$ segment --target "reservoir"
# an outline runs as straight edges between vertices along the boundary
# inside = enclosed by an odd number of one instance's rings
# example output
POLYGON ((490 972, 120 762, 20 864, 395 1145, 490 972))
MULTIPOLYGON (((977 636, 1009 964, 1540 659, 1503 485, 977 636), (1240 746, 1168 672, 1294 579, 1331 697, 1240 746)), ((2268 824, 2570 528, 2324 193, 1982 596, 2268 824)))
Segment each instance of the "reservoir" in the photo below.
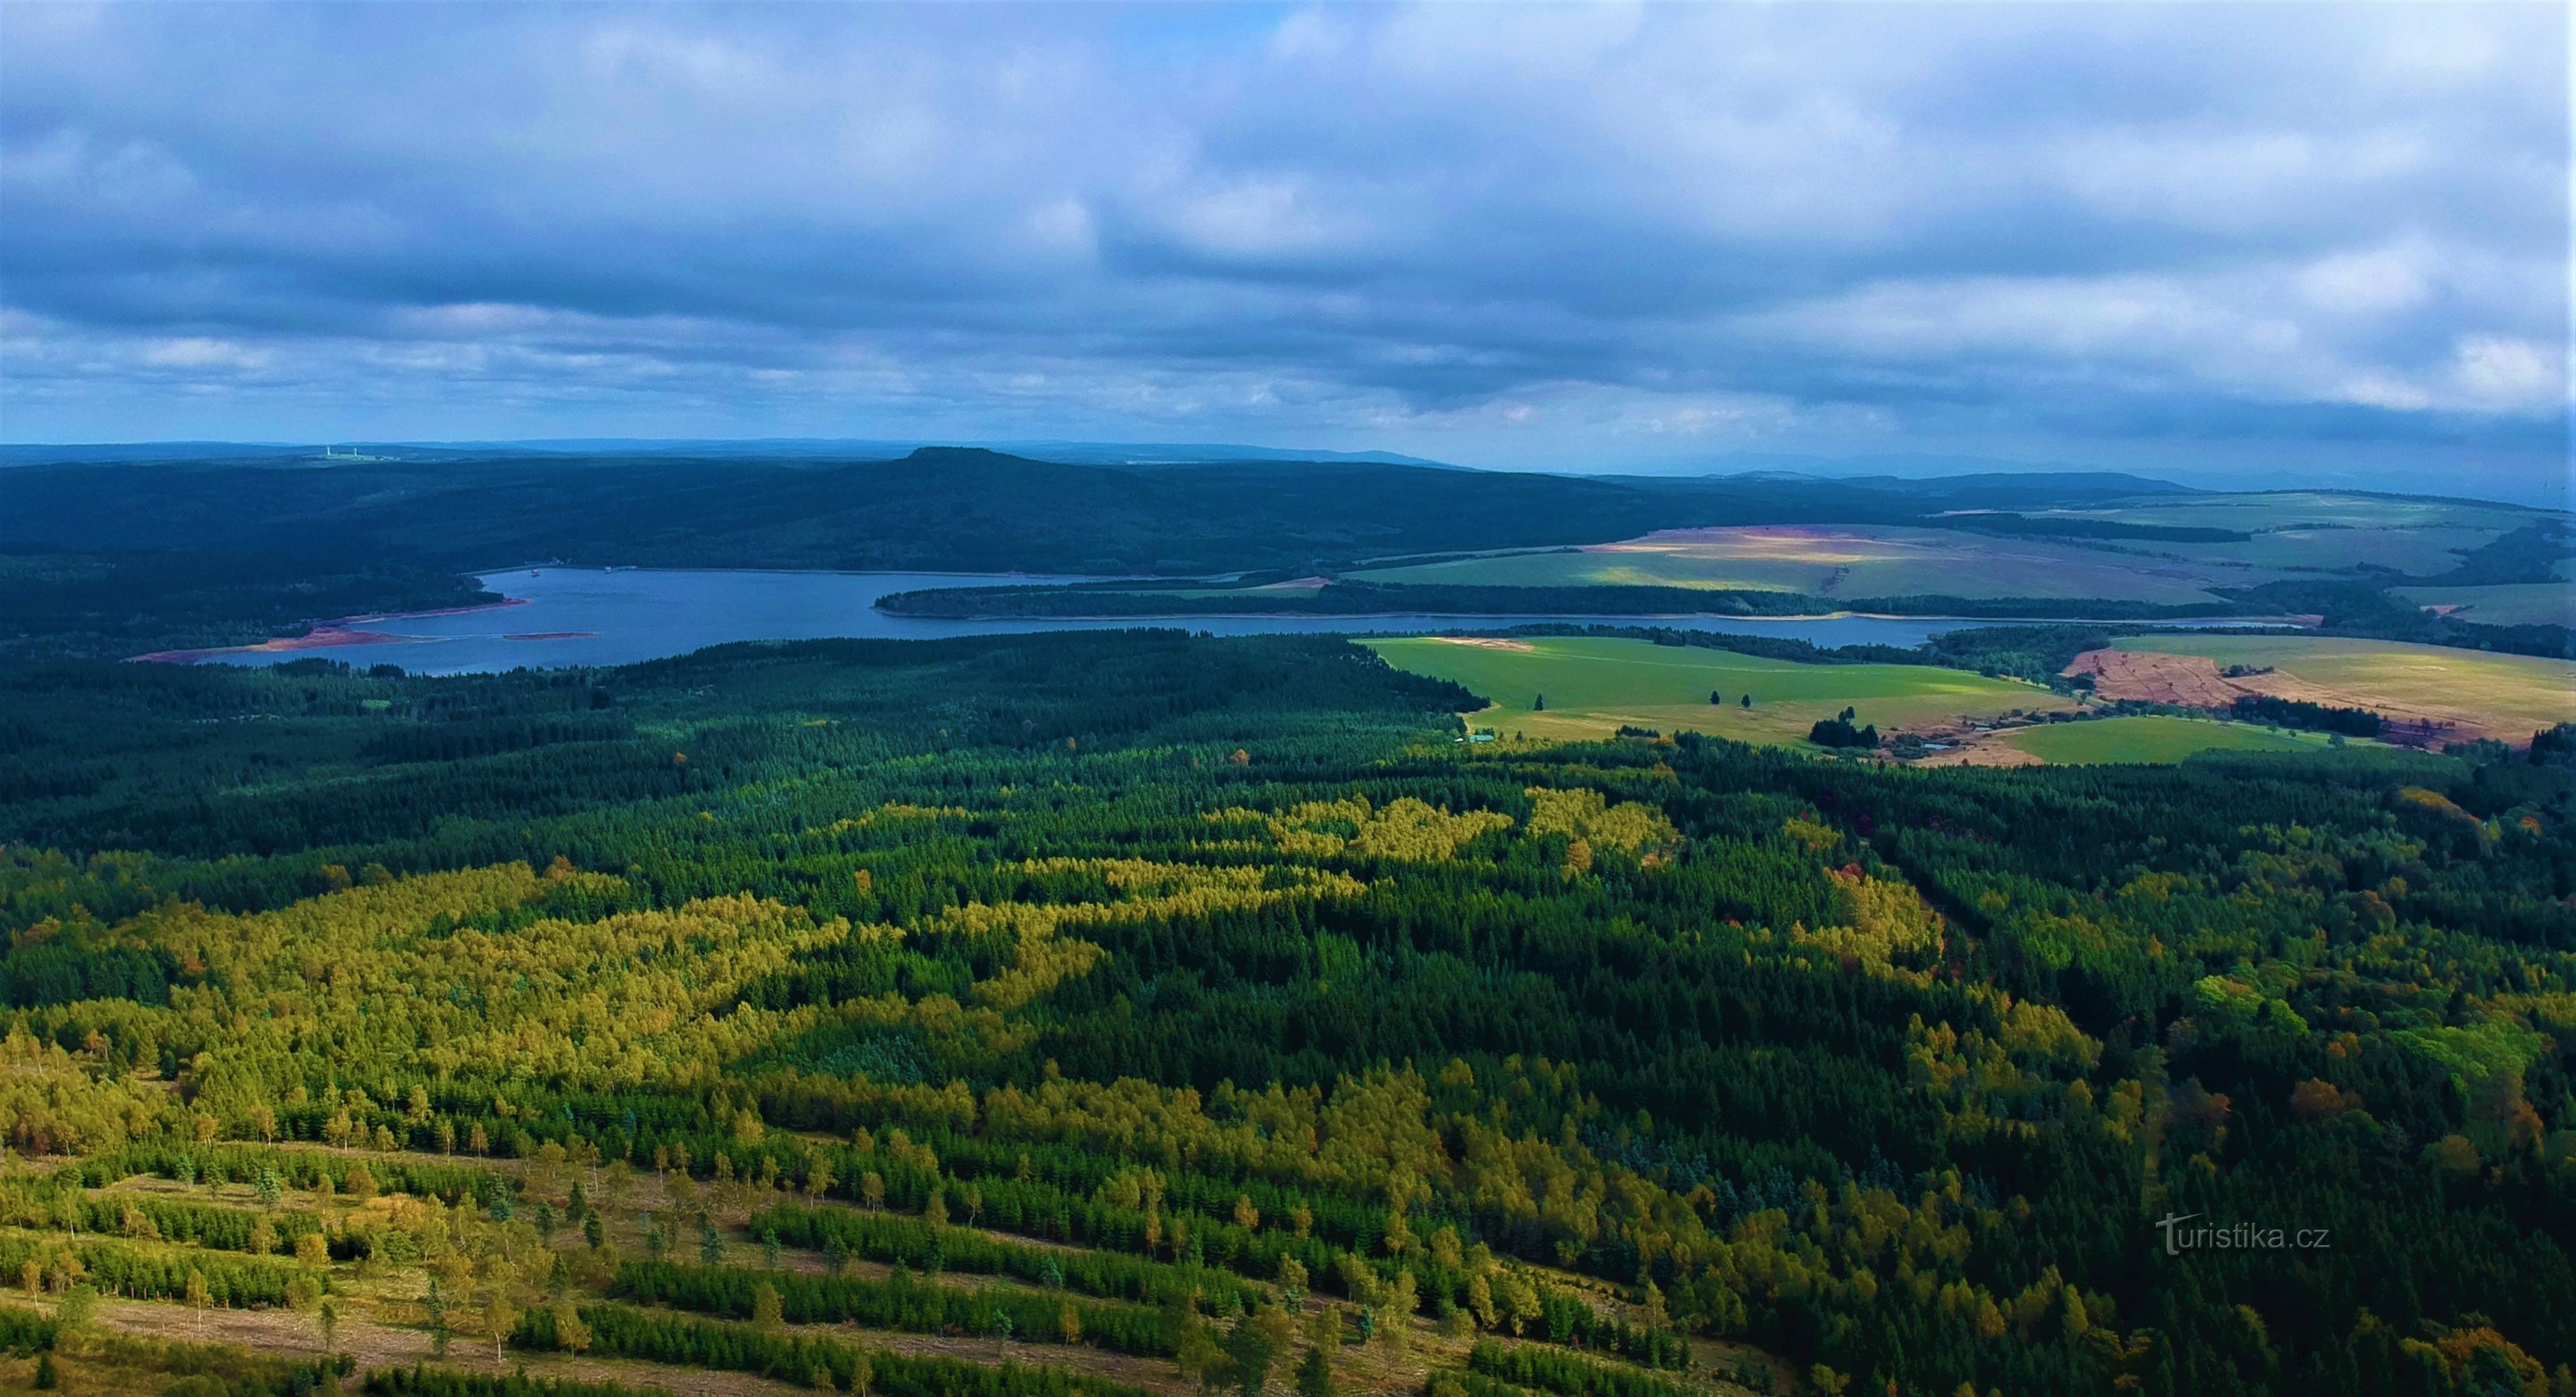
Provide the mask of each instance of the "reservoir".
POLYGON ((1008 575, 545 568, 483 573, 485 588, 512 599, 509 604, 446 613, 347 619, 336 624, 350 634, 340 643, 292 648, 209 651, 196 658, 227 663, 270 664, 317 657, 362 667, 389 663, 415 673, 440 674, 634 663, 735 641, 834 638, 922 639, 984 634, 1161 627, 1222 635, 1269 633, 1435 633, 1539 623, 1635 625, 1771 636, 1831 647, 1866 642, 1909 648, 1942 631, 2009 622, 1930 618, 1843 617, 1770 619, 1702 616, 1666 618, 1564 615, 1202 616, 1097 620, 1056 618, 936 619, 895 616, 874 609, 877 598, 895 592, 947 587, 1061 583, 1085 579, 1008 575))

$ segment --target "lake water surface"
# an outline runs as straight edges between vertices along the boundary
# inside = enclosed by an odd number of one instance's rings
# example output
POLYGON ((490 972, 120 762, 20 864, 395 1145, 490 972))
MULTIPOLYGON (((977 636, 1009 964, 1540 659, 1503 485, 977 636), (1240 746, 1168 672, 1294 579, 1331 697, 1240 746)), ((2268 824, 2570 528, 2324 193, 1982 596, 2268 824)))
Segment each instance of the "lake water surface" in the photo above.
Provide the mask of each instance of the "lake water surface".
POLYGON ((983 634, 1163 627, 1223 635, 1266 633, 1434 633, 1546 622, 1645 625, 1790 638, 1830 647, 1864 642, 1910 647, 1939 632, 2002 622, 1928 618, 1757 619, 1704 617, 1664 618, 1538 615, 1249 616, 1098 620, 1049 619, 959 620, 907 618, 877 611, 873 602, 888 593, 939 587, 1058 583, 1083 579, 942 574, 539 568, 484 574, 485 586, 520 603, 453 613, 349 621, 350 629, 399 639, 312 649, 214 652, 205 659, 258 666, 316 657, 357 665, 392 664, 424 674, 635 663, 734 641, 851 637, 917 639, 983 634))

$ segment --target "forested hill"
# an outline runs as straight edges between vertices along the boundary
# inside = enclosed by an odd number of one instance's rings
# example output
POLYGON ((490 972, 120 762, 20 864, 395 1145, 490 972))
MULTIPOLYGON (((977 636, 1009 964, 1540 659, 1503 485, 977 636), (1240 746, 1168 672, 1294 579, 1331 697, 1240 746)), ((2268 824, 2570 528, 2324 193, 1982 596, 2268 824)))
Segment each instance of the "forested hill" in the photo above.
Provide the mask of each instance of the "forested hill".
POLYGON ((38 464, 0 470, 0 550, 145 551, 483 568, 544 559, 613 565, 1186 574, 1337 567, 1370 557, 1609 540, 1676 526, 1806 522, 1913 522, 1946 510, 2093 501, 2152 485, 2129 477, 2052 476, 2013 486, 1986 476, 1945 482, 1761 477, 1617 480, 1346 461, 1250 461, 1119 466, 1044 462, 982 450, 926 447, 894 461, 517 455, 319 465, 311 460, 38 464))
MULTIPOLYGON (((423 679, 308 662, 267 670, 86 664, 0 670, 0 1267, 65 1316, 84 1285, 112 1293, 96 1323, 192 1326, 306 1353, 325 1299, 370 1351, 530 1360, 585 1347, 655 1386, 719 1367, 881 1397, 1125 1397, 1294 1385, 1302 1397, 1701 1397, 1830 1393, 2445 1396, 2562 1392, 2576 1355, 2575 806, 2563 743, 2527 758, 2347 752, 2150 768, 1882 770, 1692 739, 1563 746, 1450 742, 1459 695, 1326 637, 1214 639, 1163 631, 870 643, 747 644, 627 669, 423 679)), ((24 1326, 0 1342, 79 1347, 24 1326)))

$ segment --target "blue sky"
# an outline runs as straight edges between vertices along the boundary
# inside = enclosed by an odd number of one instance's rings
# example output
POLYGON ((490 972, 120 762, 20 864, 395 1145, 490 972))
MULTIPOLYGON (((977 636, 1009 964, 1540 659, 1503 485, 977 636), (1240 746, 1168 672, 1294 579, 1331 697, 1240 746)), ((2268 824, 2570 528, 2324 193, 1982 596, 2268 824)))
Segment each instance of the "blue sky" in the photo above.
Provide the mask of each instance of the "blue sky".
POLYGON ((1576 469, 1681 468, 1747 454, 1958 455, 2533 494, 2567 473, 2569 34, 2562 6, 2181 4, 1301 7, 140 5, 0 7, 0 435, 11 441, 747 436, 1211 440, 1398 451, 1480 464, 1576 469))

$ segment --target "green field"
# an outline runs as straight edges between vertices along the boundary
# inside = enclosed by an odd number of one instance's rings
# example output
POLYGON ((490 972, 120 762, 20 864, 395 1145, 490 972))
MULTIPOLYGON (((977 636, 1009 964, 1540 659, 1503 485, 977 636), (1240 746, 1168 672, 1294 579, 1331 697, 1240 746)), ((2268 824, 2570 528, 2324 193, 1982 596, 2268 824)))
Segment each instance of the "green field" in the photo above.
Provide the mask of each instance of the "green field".
POLYGON ((1780 744, 1803 741, 1813 723, 1853 706, 1860 721, 1887 730, 1935 726, 1967 716, 1990 717, 2017 710, 2060 711, 2074 707, 2068 699, 2035 686, 1931 666, 1806 664, 1707 649, 1658 646, 1642 640, 1558 637, 1506 643, 1526 649, 1505 649, 1425 637, 1364 642, 1399 668, 1459 682, 1494 703, 1470 717, 1472 725, 1508 736, 1591 739, 1630 725, 1666 732, 1695 731, 1746 742, 1780 744), (1712 689, 1724 695, 1722 706, 1708 702, 1712 689), (1749 692, 1755 701, 1749 710, 1739 700, 1749 692))
POLYGON ((1948 529, 1863 525, 1778 525, 1670 530, 1581 548, 1494 554, 1367 570, 1352 576, 1387 583, 1549 587, 1614 585, 1788 591, 1826 598, 1857 599, 1933 595, 1967 598, 2097 598, 2163 605, 2218 601, 2213 590, 2305 577, 2345 576, 2367 567, 2426 577, 2450 572, 2469 553, 2536 517, 2507 507, 2319 492, 2151 497, 2102 507, 2034 511, 2031 517, 2236 530, 2251 537, 2213 542, 2003 536, 1948 529))
POLYGON ((2213 588, 2250 586, 2297 577, 2339 576, 2370 567, 2419 576, 2438 576, 2530 516, 2502 508, 2310 493, 2146 500, 2133 505, 2037 512, 2042 517, 2240 530, 2251 538, 2210 542, 1999 536, 1952 530, 1865 525, 1784 525, 1672 530, 1571 550, 1544 550, 1451 559, 1354 573, 1356 577, 1391 583, 1509 586, 1641 585, 1788 591, 1824 597, 2100 598, 2163 604, 2213 602, 2213 588))
POLYGON ((2155 715, 2052 724, 2017 730, 1996 739, 2051 764, 2170 764, 2204 751, 2313 751, 2328 748, 2329 741, 2321 735, 2286 732, 2236 722, 2155 715))
POLYGON ((1834 599, 1940 595, 1968 598, 2105 598, 2163 604, 2215 603, 2211 587, 2256 585, 2284 575, 2276 569, 2249 566, 2218 555, 2189 559, 2161 555, 2166 545, 2117 550, 2074 541, 1989 536, 1939 529, 1868 526, 1762 526, 1668 531, 1583 549, 1461 559, 1357 573, 1356 577, 1388 583, 1512 586, 1643 585, 1786 591, 1834 599))
POLYGON ((2369 708, 2392 717, 2427 717, 2453 722, 2472 731, 2518 740, 2558 722, 2576 721, 2576 662, 2383 641, 2301 636, 2162 635, 2115 639, 2116 648, 2206 657, 2222 667, 2241 665, 2271 669, 2294 683, 2264 685, 2286 697, 2369 708))
POLYGON ((2496 531, 2444 525, 2420 527, 2368 526, 2322 528, 2281 528, 2256 533, 2249 539, 2202 543, 2151 542, 2140 546, 2205 564, 2231 563, 2286 575, 2343 574, 2361 567, 2383 568, 2416 576, 2439 576, 2459 566, 2464 554, 2496 539, 2496 531))
POLYGON ((2230 529, 2251 534, 2251 539, 2209 543, 2144 543, 2141 548, 2198 563, 2225 563, 2292 574, 2339 574, 2363 567, 2382 568, 2417 576, 2436 576, 2458 567, 2464 555, 2541 517, 2533 512, 2496 505, 2312 491, 2290 491, 2140 499, 2107 506, 2034 511, 2034 517, 2105 520, 2126 524, 2230 529))
POLYGON ((2505 506, 2322 491, 2283 491, 2141 498, 2107 506, 2034 511, 2037 516, 2108 519, 2132 524, 2220 528, 2251 532, 2291 529, 2318 524, 2355 529, 2466 529, 2497 535, 2533 522, 2534 513, 2505 506))
POLYGON ((2525 583, 2478 586, 2400 589, 2396 595, 2425 606, 2443 605, 2457 607, 2457 619, 2480 624, 2497 625, 2538 624, 2576 627, 2576 587, 2565 583, 2525 583))

